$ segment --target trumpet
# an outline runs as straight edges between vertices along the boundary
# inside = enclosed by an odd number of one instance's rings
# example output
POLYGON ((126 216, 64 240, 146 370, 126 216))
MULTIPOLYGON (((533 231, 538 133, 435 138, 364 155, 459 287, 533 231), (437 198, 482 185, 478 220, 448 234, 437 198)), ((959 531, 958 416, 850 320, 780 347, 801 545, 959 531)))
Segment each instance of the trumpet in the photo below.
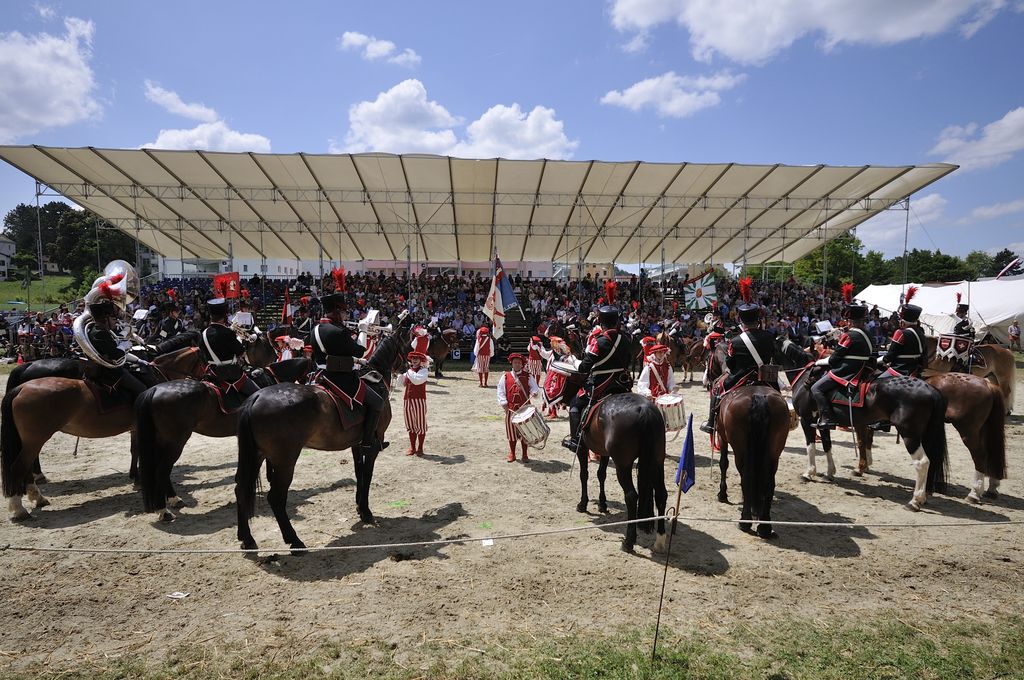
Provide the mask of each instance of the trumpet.
POLYGON ((391 334, 394 329, 390 324, 386 326, 371 324, 363 326, 362 327, 361 322, 351 321, 345 321, 344 323, 347 328, 359 332, 365 332, 370 335, 380 335, 391 334))
POLYGON ((230 325, 230 329, 235 333, 239 341, 244 344, 255 340, 258 336, 258 329, 254 328, 252 330, 240 325, 236 322, 232 322, 230 325))

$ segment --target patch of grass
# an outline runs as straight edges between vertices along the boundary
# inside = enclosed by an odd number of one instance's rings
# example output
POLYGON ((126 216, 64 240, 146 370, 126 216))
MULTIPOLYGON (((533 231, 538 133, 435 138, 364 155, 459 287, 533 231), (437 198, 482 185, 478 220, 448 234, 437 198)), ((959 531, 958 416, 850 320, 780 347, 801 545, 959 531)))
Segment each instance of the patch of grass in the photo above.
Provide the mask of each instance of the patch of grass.
POLYGON ((183 646, 156 660, 135 655, 80 661, 66 669, 51 665, 23 671, 14 677, 123 679, 128 678, 367 678, 549 678, 570 680, 598 678, 686 679, 699 678, 708 680, 739 678, 841 680, 900 678, 939 680, 1024 677, 1024 622, 1019 617, 992 623, 912 623, 900 620, 898 611, 867 620, 822 622, 787 619, 736 626, 711 633, 703 631, 682 634, 663 630, 658 661, 650 662, 651 629, 624 632, 620 635, 522 636, 491 642, 440 640, 400 647, 380 641, 357 643, 326 643, 311 648, 297 640, 279 640, 279 646, 258 656, 239 648, 183 646))
POLYGON ((0 309, 6 312, 12 309, 16 311, 29 311, 29 307, 25 305, 9 305, 7 301, 28 301, 30 292, 31 296, 31 310, 35 311, 49 309, 57 306, 63 302, 67 302, 69 296, 60 290, 72 283, 72 277, 68 276, 47 275, 43 281, 33 280, 30 291, 21 287, 21 280, 10 280, 0 282, 0 309))

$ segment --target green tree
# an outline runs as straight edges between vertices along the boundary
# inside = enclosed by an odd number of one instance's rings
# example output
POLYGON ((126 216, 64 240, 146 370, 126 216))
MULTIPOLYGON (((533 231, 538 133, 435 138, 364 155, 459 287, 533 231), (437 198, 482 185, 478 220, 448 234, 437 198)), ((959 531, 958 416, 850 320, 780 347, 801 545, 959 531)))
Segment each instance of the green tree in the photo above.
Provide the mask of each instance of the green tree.
MULTIPOLYGON (((114 259, 122 259, 133 263, 135 259, 135 240, 122 231, 106 226, 106 222, 89 211, 71 211, 64 214, 59 223, 55 239, 46 246, 51 258, 65 264, 65 268, 73 274, 73 281, 68 288, 78 288, 85 279, 85 272, 90 269, 94 271, 114 259), (97 251, 97 233, 99 238, 99 246, 97 251)), ((96 274, 87 280, 92 283, 96 274)))
POLYGON ((971 280, 976 280, 981 277, 987 275, 992 266, 993 261, 993 257, 982 251, 975 250, 970 252, 964 259, 965 266, 969 272, 971 280))
POLYGON ((886 260, 880 251, 869 250, 863 257, 854 279, 858 289, 874 284, 886 284, 893 283, 896 278, 893 267, 892 260, 886 260))
MULTIPOLYGON (((35 206, 20 204, 6 214, 3 225, 3 233, 15 242, 17 250, 37 254, 40 228, 43 245, 52 243, 56 237, 59 222, 66 213, 76 211, 64 202, 53 201, 42 205, 39 210, 39 219, 37 225, 37 211, 35 206)), ((69 268, 59 260, 55 263, 63 270, 69 268)))
MULTIPOLYGON (((987 273, 988 276, 996 276, 1004 268, 1018 256, 1008 248, 1004 248, 993 256, 991 265, 987 273)), ((1006 273, 1006 276, 1010 276, 1024 274, 1024 267, 1020 262, 1006 273)))
POLYGON ((38 261, 35 255, 25 251, 19 251, 11 258, 11 266, 20 271, 25 271, 34 272, 38 270, 38 261))
POLYGON ((821 285, 824 276, 827 287, 836 288, 844 281, 856 279, 862 258, 859 254, 864 245, 855 235, 846 232, 797 260, 794 266, 794 275, 798 281, 811 285, 821 285))

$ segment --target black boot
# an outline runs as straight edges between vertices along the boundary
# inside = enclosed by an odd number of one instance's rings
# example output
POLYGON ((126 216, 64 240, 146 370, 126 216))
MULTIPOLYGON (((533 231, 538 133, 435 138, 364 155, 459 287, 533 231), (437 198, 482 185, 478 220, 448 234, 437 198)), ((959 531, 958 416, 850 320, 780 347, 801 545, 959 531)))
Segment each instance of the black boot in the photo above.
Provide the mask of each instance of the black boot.
POLYGON ((819 407, 820 414, 817 423, 815 424, 815 428, 821 430, 831 430, 838 426, 838 419, 830 405, 827 407, 819 407))
POLYGON ((579 438, 579 430, 582 414, 579 408, 571 406, 569 410, 570 436, 562 440, 562 446, 574 452, 578 451, 580 445, 579 438))
POLYGON ((381 412, 379 408, 371 409, 368 404, 363 426, 363 437, 359 447, 363 453, 372 454, 378 453, 388 447, 390 443, 379 437, 376 430, 380 420, 381 412))
POLYGON ((720 397, 716 395, 712 395, 709 410, 709 417, 700 427, 700 431, 710 434, 714 432, 717 418, 718 405, 720 397))

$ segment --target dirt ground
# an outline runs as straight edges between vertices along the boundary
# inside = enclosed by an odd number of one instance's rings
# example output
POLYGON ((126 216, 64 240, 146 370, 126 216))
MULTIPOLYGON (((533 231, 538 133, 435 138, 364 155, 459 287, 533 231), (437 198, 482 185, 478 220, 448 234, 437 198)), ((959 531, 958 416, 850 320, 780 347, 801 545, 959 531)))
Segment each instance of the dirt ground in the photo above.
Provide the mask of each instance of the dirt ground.
MULTIPOLYGON (((512 633, 542 635, 654 624, 664 557, 652 558, 648 536, 631 556, 620 551, 621 527, 558 536, 427 548, 329 552, 258 560, 238 555, 108 555, 0 551, 0 665, 19 669, 113 655, 154 655, 182 645, 244 644, 257 653, 296 637, 309 641, 378 639, 392 644, 398 661, 415 656, 416 643, 424 638, 493 641, 512 633)), ((778 527, 779 540, 768 542, 742 534, 733 523, 696 522, 679 528, 671 558, 663 622, 678 630, 707 630, 777 615, 829 621, 893 608, 906 620, 1007 617, 1024 610, 1024 525, 932 529, 778 527)), ((288 503, 297 532, 309 546, 342 546, 514 533, 547 528, 589 526, 624 518, 621 489, 609 474, 610 516, 576 513, 580 481, 567 452, 556 444, 568 430, 565 418, 555 421, 547 449, 532 452, 533 464, 507 463, 503 427, 494 388, 480 389, 472 373, 456 372, 429 384, 427 456, 410 459, 400 410, 388 433, 393 445, 379 458, 370 498, 379 523, 364 527, 355 520, 353 467, 349 453, 304 452, 288 503)), ((236 459, 234 439, 191 438, 173 478, 186 505, 174 523, 156 524, 128 479, 128 436, 83 442, 73 458, 74 439, 61 433, 50 442, 41 459, 51 482, 42 488, 52 504, 24 523, 0 522, 0 545, 148 548, 237 548, 233 479, 236 459)), ((951 495, 933 497, 921 514, 904 509, 913 484, 910 458, 892 434, 876 438, 873 471, 858 479, 851 434, 836 434, 839 473, 834 483, 799 481, 807 459, 800 431, 792 432, 778 474, 774 519, 880 523, 1024 520, 1024 418, 1016 414, 1007 423, 1009 474, 997 501, 975 507, 964 502, 972 472, 971 458, 950 425, 951 495)), ((712 471, 707 439, 697 438, 697 485, 683 498, 682 515, 735 520, 740 508, 716 502, 717 466, 712 471)), ((276 524, 262 495, 252 529, 262 548, 283 546, 276 524)), ((695 384, 683 391, 697 423, 707 414, 706 394, 695 384)), ((674 474, 681 439, 669 444, 666 475, 674 474)), ((733 500, 740 499, 739 478, 731 468, 728 479, 733 500)), ((1015 412, 1024 413, 1024 389, 1018 389, 1015 412)), ((597 479, 591 474, 591 498, 596 498, 597 479)))

